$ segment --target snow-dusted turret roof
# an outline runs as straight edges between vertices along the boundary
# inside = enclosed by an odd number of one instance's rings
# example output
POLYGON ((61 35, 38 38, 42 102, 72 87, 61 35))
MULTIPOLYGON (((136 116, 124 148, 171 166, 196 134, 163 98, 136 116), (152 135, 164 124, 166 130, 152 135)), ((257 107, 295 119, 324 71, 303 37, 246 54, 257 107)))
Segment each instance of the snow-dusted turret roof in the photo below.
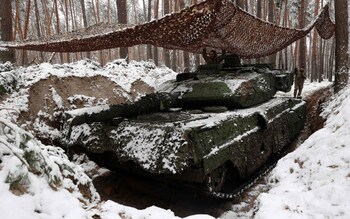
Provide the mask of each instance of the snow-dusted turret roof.
POLYGON ((17 43, 10 43, 2 46, 21 49, 55 52, 73 52, 90 51, 120 47, 127 47, 142 44, 151 44, 169 49, 178 49, 193 52, 201 52, 201 48, 208 47, 222 49, 246 58, 254 58, 266 56, 274 53, 286 47, 297 40, 304 37, 315 27, 322 38, 327 39, 333 35, 335 26, 329 17, 329 10, 327 4, 318 17, 309 25, 303 29, 293 29, 279 26, 262 20, 242 10, 236 6, 229 0, 208 0, 201 3, 185 9, 181 11, 147 23, 130 27, 123 27, 119 25, 107 26, 103 27, 99 26, 66 34, 57 35, 47 39, 33 40, 17 43))

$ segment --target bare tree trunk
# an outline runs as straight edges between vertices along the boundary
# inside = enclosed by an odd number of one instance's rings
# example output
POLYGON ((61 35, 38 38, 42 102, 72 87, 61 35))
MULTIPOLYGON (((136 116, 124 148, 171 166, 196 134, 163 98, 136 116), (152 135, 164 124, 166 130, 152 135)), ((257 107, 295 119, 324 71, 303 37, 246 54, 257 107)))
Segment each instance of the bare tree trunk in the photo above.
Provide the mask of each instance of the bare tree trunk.
MULTIPOLYGON (((64 1, 65 5, 65 11, 66 27, 66 31, 68 34, 69 30, 69 9, 68 0, 66 0, 64 1)), ((66 52, 67 62, 70 62, 70 55, 71 54, 67 53, 66 52)))
MULTIPOLYGON (((72 26, 73 30, 77 30, 78 29, 78 25, 77 18, 79 17, 76 12, 76 1, 70 0, 69 1, 71 14, 72 20, 72 26)), ((74 61, 82 59, 83 55, 82 57, 82 52, 78 53, 75 53, 75 59, 74 61)))
MULTIPOLYGON (((174 71, 176 71, 177 61, 178 58, 176 54, 177 54, 177 50, 172 50, 171 57, 171 69, 174 71)), ((172 10, 173 11, 177 11, 178 9, 178 1, 176 0, 171 0, 172 4, 171 6, 172 10)))
MULTIPOLYGON (((275 5, 274 0, 269 0, 268 15, 268 21, 271 23, 275 23, 275 15, 274 17, 275 11, 275 5)), ((271 55, 270 54, 269 61, 272 64, 273 68, 276 68, 276 53, 271 55)))
POLYGON ((328 42, 332 40, 328 40, 326 41, 325 39, 324 44, 324 79, 328 79, 329 82, 329 62, 330 56, 329 56, 331 48, 331 44, 332 43, 328 42))
MULTIPOLYGON (((256 15, 258 18, 262 18, 262 0, 258 1, 257 2, 256 15)), ((256 63, 261 63, 262 61, 262 59, 261 58, 257 58, 256 61, 256 63)))
MULTIPOLYGON (((183 56, 184 60, 183 58, 184 64, 184 71, 189 71, 190 69, 190 62, 189 53, 185 51, 183 51, 183 56)), ((179 0, 179 5, 178 3, 179 9, 179 10, 183 10, 181 9, 185 8, 185 0, 179 0)))
MULTIPOLYGON (((318 83, 319 82, 323 81, 324 76, 325 62, 325 42, 320 36, 319 41, 319 51, 318 51, 320 63, 319 66, 318 83)), ((324 1, 322 0, 321 1, 321 8, 323 5, 324 1)))
MULTIPOLYGON (((318 79, 320 74, 317 63, 319 60, 319 56, 317 48, 318 48, 318 34, 316 30, 313 31, 312 46, 311 61, 311 81, 314 81, 318 79)), ((318 14, 319 2, 319 0, 316 0, 315 3, 315 9, 314 14, 315 18, 318 14)))
MULTIPOLYGON (((125 0, 116 0, 117 7, 117 11, 118 23, 127 25, 127 1, 125 0)), ((127 47, 123 47, 119 49, 120 57, 121 58, 125 58, 128 62, 128 49, 127 47)))
POLYGON ((255 2, 255 0, 249 0, 249 12, 250 14, 254 14, 255 2))
POLYGON ((60 32, 60 21, 59 17, 58 8, 57 0, 54 0, 55 13, 56 17, 56 33, 59 34, 60 32))
MULTIPOLYGON (((35 21, 35 26, 38 38, 41 38, 42 37, 40 27, 40 19, 39 10, 37 2, 37 0, 34 0, 34 5, 35 15, 36 23, 35 21)), ((43 52, 40 51, 39 53, 41 61, 44 61, 44 57, 43 52)))
MULTIPOLYGON (((29 26, 29 18, 31 7, 31 0, 28 0, 27 3, 26 7, 25 22, 24 26, 23 39, 27 39, 29 26)), ((28 63, 28 52, 25 50, 23 50, 22 53, 22 65, 27 65, 28 63)))
POLYGON ((263 0, 263 20, 266 20, 268 17, 268 5, 267 1, 270 1, 268 0, 263 0))
POLYGON ((110 4, 110 0, 108 0, 107 3, 107 23, 109 26, 110 22, 110 12, 111 8, 110 4))
MULTIPOLYGON (((152 17, 152 0, 148 0, 148 6, 147 21, 151 21, 152 17)), ((152 47, 149 43, 147 46, 147 59, 149 60, 153 60, 152 51, 152 47)))
MULTIPOLYGON (((288 11, 289 13, 288 6, 288 0, 285 0, 284 10, 283 25, 284 26, 286 26, 288 22, 289 15, 288 11)), ((289 68, 288 61, 288 47, 284 49, 284 68, 287 69, 289 68)), ((291 46, 290 46, 291 48, 293 47, 291 46)))
POLYGON ((318 78, 318 82, 322 82, 323 81, 324 73, 324 68, 325 70, 324 66, 325 62, 324 61, 324 57, 325 49, 324 42, 320 37, 319 42, 319 58, 320 62, 318 70, 319 71, 318 78))
MULTIPOLYGON (((21 22, 21 15, 20 4, 21 4, 19 0, 16 0, 16 9, 15 24, 14 40, 16 40, 17 35, 17 31, 20 40, 23 40, 23 32, 21 22)), ((24 50, 17 52, 17 57, 19 57, 21 58, 16 60, 23 64, 23 54, 24 50)))
POLYGON ((257 4, 256 15, 258 18, 262 18, 262 1, 257 1, 257 4))
POLYGON ((336 28, 335 34, 336 38, 335 59, 335 92, 338 92, 348 84, 348 74, 349 70, 348 55, 347 51, 348 51, 348 12, 348 7, 347 0, 343 0, 341 1, 334 1, 335 7, 335 18, 336 28))
POLYGON ((92 7, 95 20, 95 24, 98 24, 98 21, 97 12, 96 12, 94 0, 91 0, 91 5, 92 7))
POLYGON ((333 71, 335 55, 335 47, 336 49, 335 42, 335 37, 333 37, 332 41, 329 55, 328 70, 328 79, 330 82, 333 81, 333 71))
MULTIPOLYGON (((58 35, 60 32, 60 20, 58 11, 58 7, 57 0, 54 0, 55 11, 56 19, 56 31, 58 35)), ((59 53, 59 55, 61 63, 63 62, 63 54, 61 53, 59 53)))
MULTIPOLYGON (((108 26, 109 26, 111 22, 110 23, 111 11, 111 3, 110 1, 112 0, 108 0, 107 3, 107 20, 108 26)), ((112 59, 112 51, 110 48, 108 51, 108 60, 111 61, 112 59)))
MULTIPOLYGON (((153 60, 156 66, 160 65, 159 64, 158 49, 155 45, 153 48, 153 60)), ((155 0, 154 9, 154 17, 157 21, 159 17, 158 13, 159 11, 159 0, 155 0)))
POLYGON ((69 0, 69 4, 72 20, 71 19, 72 23, 72 27, 74 31, 75 30, 77 29, 77 24, 76 17, 79 17, 76 14, 75 6, 73 1, 71 0, 69 0))
MULTIPOLYGON (((163 49, 164 63, 167 67, 170 67, 171 65, 170 57, 170 53, 168 49, 163 49)), ((169 0, 163 0, 164 14, 165 15, 170 13, 170 7, 169 0)))
MULTIPOLYGON (((85 1, 86 0, 80 0, 82 12, 83 20, 84 28, 87 28, 88 26, 87 18, 86 14, 85 1)), ((87 52, 86 55, 89 60, 91 57, 91 52, 87 52)))
POLYGON ((46 35, 49 36, 51 35, 51 31, 52 25, 51 19, 48 11, 47 4, 46 0, 41 0, 42 6, 44 11, 45 17, 46 31, 46 35))
POLYGON ((15 33, 14 38, 16 41, 17 34, 17 30, 18 32, 19 37, 22 41, 23 39, 23 35, 21 23, 21 18, 20 1, 18 0, 16 0, 16 8, 15 25, 15 33))
MULTIPOLYGON (((141 45, 141 60, 147 60, 147 45, 141 45)), ((145 0, 142 0, 143 8, 143 16, 144 14, 142 21, 140 22, 145 22, 147 19, 147 8, 145 0)))
MULTIPOLYGON (((96 0, 96 11, 97 23, 99 26, 101 22, 100 17, 100 1, 98 0, 96 0)), ((104 52, 103 50, 99 50, 99 61, 102 66, 104 66, 105 63, 104 52)))
POLYGON ((312 59, 312 50, 313 36, 311 33, 310 36, 309 45, 306 47, 309 48, 306 52, 307 67, 306 67, 308 70, 307 74, 308 76, 311 80, 311 82, 313 82, 312 73, 312 65, 311 61, 312 63, 311 57, 312 59))
MULTIPOLYGON (((305 37, 301 39, 300 38, 299 47, 299 67, 305 69, 306 67, 306 41, 305 37)), ((299 28, 304 28, 306 23, 305 21, 306 3, 307 3, 306 0, 301 0, 301 4, 299 16, 299 28)))
POLYGON ((144 18, 146 21, 147 15, 147 8, 145 0, 142 0, 143 8, 143 12, 144 18))
MULTIPOLYGON (((54 31, 53 23, 52 19, 54 15, 54 2, 52 1, 49 2, 53 5, 51 7, 52 9, 51 15, 50 16, 49 8, 50 6, 47 6, 50 4, 46 1, 48 0, 41 0, 41 5, 42 5, 45 16, 45 25, 44 25, 46 32, 46 36, 51 36, 54 31)), ((55 57, 56 53, 52 53, 48 61, 51 62, 52 62, 53 58, 55 57)))
POLYGON ((29 22, 29 18, 31 6, 31 0, 28 0, 27 2, 26 11, 25 22, 24 31, 23 38, 26 39, 28 35, 29 22))
MULTIPOLYGON (((141 57, 141 50, 142 46, 138 45, 132 48, 135 48, 133 49, 134 55, 133 53, 134 57, 134 61, 135 60, 139 61, 141 57)), ((133 4, 134 17, 135 23, 135 24, 139 24, 138 9, 137 10, 138 1, 134 0, 132 0, 133 4)))
MULTIPOLYGON (((282 25, 284 21, 284 16, 282 16, 283 12, 283 7, 281 3, 278 8, 274 4, 274 10, 276 13, 276 22, 274 22, 278 25, 282 25)), ((282 68, 284 68, 283 61, 283 52, 282 50, 275 53, 275 67, 282 68)))
MULTIPOLYGON (((200 56, 197 52, 195 55, 194 53, 195 64, 195 68, 197 68, 200 64, 200 56)), ((198 4, 198 0, 192 0, 192 5, 194 5, 198 4)))
MULTIPOLYGON (((13 32, 12 27, 13 29, 12 14, 12 9, 11 0, 4 0, 2 5, 0 8, 0 24, 1 36, 1 40, 6 41, 12 41, 13 39, 13 32)), ((15 52, 12 48, 7 51, 0 51, 0 61, 4 62, 9 61, 12 63, 15 63, 15 52)))

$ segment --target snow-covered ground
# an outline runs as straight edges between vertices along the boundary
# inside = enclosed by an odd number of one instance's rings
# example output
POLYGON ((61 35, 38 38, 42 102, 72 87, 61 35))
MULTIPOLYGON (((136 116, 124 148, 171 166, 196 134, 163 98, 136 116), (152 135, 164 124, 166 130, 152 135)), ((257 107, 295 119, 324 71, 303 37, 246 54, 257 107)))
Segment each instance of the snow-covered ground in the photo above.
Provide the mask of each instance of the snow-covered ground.
POLYGON ((324 128, 316 132, 309 138, 296 150, 280 160, 276 168, 269 174, 268 179, 271 189, 266 193, 260 194, 257 205, 258 210, 255 215, 255 218, 332 218, 350 218, 350 203, 349 199, 350 191, 350 148, 350 105, 350 88, 349 86, 336 95, 332 101, 326 105, 322 115, 327 120, 324 128))
MULTIPOLYGON (((69 161, 61 149, 49 146, 44 146, 29 133, 15 124, 16 115, 7 110, 2 110, 0 116, 0 218, 10 219, 31 218, 49 219, 54 218, 91 218, 96 214, 105 219, 132 218, 130 219, 179 218, 169 209, 162 209, 155 206, 143 210, 121 205, 112 201, 101 202, 98 195, 92 185, 91 180, 83 171, 83 167, 69 161), (82 192, 81 186, 88 188, 82 192)), ((350 147, 350 87, 348 86, 325 105, 323 115, 327 120, 324 128, 316 132, 295 150, 279 161, 275 169, 266 176, 269 190, 258 195, 253 208, 248 212, 237 212, 237 206, 233 206, 231 211, 225 213, 219 218, 318 218, 350 218, 350 150, 346 147, 350 147)), ((12 70, 8 69, 3 71, 10 71, 12 76, 6 77, 1 73, 1 80, 17 80, 18 84, 12 88, 12 94, 1 103, 1 108, 11 108, 15 111, 26 110, 28 99, 27 87, 41 78, 54 74, 62 77, 67 76, 66 69, 70 69, 69 74, 82 77, 92 74, 102 74, 114 80, 126 90, 130 89, 130 84, 137 79, 141 78, 152 87, 157 87, 161 82, 175 77, 175 73, 166 68, 155 68, 144 63, 135 63, 123 66, 119 63, 108 63, 105 68, 95 67, 82 61, 61 67, 45 64, 12 70), (114 73, 123 70, 122 74, 114 73)), ((331 84, 325 83, 306 83, 304 90, 304 95, 308 95, 314 91, 331 84)), ((192 215, 186 219, 212 219, 210 215, 192 215)), ((0 70, 6 68, 1 64, 0 70)))

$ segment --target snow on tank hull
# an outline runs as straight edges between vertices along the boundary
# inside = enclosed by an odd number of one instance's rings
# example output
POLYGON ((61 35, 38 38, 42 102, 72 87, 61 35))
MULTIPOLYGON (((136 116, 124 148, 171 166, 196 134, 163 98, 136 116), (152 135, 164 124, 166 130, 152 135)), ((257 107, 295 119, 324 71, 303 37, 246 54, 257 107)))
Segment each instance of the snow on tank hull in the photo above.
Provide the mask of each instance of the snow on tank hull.
POLYGON ((80 146, 89 152, 98 156, 110 167, 119 168, 155 176, 166 176, 192 182, 204 182, 207 175, 223 165, 232 168, 241 180, 247 178, 269 160, 269 158, 291 143, 303 127, 306 114, 306 104, 302 100, 287 98, 275 98, 254 108, 229 111, 218 113, 208 113, 196 111, 167 112, 147 114, 121 121, 97 122, 72 126, 69 138, 69 146, 80 146))

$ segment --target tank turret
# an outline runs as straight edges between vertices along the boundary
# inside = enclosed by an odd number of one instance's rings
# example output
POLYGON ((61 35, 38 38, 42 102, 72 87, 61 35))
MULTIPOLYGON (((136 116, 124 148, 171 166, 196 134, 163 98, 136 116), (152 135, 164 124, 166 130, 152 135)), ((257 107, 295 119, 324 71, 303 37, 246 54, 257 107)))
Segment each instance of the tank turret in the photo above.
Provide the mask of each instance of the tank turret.
POLYGON ((277 91, 281 91, 286 92, 290 91, 293 80, 293 74, 284 70, 272 70, 271 65, 267 64, 243 65, 237 65, 237 63, 230 61, 235 59, 229 56, 225 60, 225 64, 219 64, 201 65, 196 72, 179 74, 176 81, 170 81, 166 83, 161 87, 160 92, 178 94, 179 96, 179 105, 187 107, 216 106, 225 106, 231 109, 238 108, 245 108, 265 102, 274 97, 277 91))

